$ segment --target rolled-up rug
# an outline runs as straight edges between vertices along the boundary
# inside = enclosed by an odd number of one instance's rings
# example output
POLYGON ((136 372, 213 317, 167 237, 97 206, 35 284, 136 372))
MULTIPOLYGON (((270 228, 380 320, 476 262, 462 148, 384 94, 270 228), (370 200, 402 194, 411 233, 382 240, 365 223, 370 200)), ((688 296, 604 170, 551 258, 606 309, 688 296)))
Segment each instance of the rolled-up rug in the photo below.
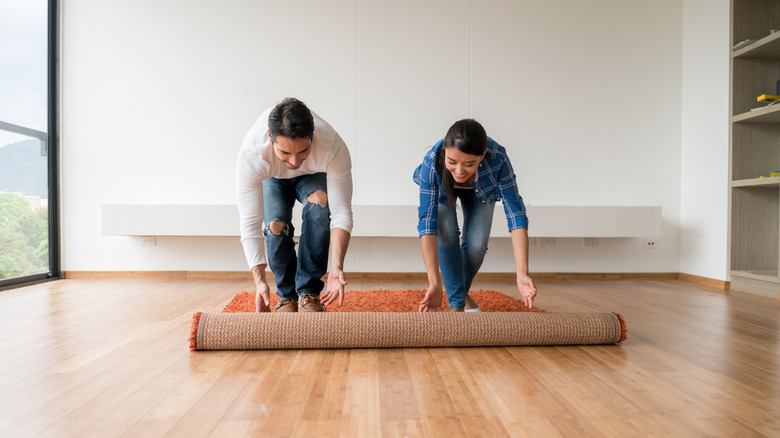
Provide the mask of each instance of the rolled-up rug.
POLYGON ((432 313, 400 312, 253 313, 200 313, 193 316, 190 344, 190 350, 294 349, 440 347, 575 345, 616 344, 626 339, 626 326, 622 317, 614 313, 493 312, 461 313, 454 312, 432 313))

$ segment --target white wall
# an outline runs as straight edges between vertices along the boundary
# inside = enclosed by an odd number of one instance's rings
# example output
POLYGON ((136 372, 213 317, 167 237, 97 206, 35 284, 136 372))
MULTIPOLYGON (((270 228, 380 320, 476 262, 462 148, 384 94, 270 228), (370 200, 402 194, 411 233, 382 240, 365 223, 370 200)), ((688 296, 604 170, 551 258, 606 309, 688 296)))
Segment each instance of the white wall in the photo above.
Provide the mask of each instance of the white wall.
MULTIPOLYGON (((688 185, 681 180, 681 162, 685 161, 683 103, 697 100, 683 89, 684 70, 694 67, 683 61, 683 49, 695 51, 697 42, 683 35, 683 3, 687 18, 713 33, 711 22, 693 16, 711 3, 676 0, 629 2, 614 0, 488 1, 265 1, 247 0, 219 3, 200 0, 128 1, 69 0, 63 3, 62 93, 63 267, 66 271, 125 270, 246 270, 238 238, 158 238, 156 247, 140 247, 135 238, 100 236, 101 204, 233 203, 234 158, 243 135, 261 111, 286 96, 296 96, 336 127, 352 150, 356 204, 414 205, 418 196, 410 175, 427 149, 459 118, 475 116, 510 153, 527 205, 662 205, 663 231, 658 250, 643 250, 640 239, 601 239, 599 248, 584 248, 581 239, 559 239, 554 247, 531 247, 532 272, 680 272, 719 277, 726 271, 680 260, 681 216, 690 212, 680 195, 688 185)), ((346 271, 423 271, 417 238, 401 239, 353 239, 346 262, 346 271)), ((508 240, 494 240, 482 271, 511 271, 514 266, 508 240)), ((722 67, 714 58, 705 58, 695 68, 722 67)), ((715 33, 726 35, 729 29, 718 15, 715 33)), ((726 235, 719 223, 712 223, 711 235, 726 235)), ((699 126, 726 121, 716 118, 702 120, 699 126)), ((710 205, 712 213, 726 215, 719 205, 710 205)))
POLYGON ((683 107, 681 202, 681 231, 680 272, 728 281, 727 269, 728 217, 728 123, 729 55, 729 2, 724 0, 714 2, 710 0, 685 0, 683 11, 683 107))

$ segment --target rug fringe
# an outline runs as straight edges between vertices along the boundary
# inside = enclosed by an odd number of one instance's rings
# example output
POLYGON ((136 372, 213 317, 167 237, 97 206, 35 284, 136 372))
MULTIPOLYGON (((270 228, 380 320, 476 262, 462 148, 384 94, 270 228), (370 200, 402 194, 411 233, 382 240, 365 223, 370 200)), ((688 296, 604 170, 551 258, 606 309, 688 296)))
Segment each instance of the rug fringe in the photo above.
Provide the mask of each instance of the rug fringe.
POLYGON ((620 325, 621 334, 619 339, 616 344, 620 344, 627 339, 627 327, 624 319, 620 314, 613 312, 611 312, 615 315, 616 315, 619 321, 620 325))
POLYGON ((191 325, 191 331, 189 340, 190 342, 190 351, 198 351, 197 339, 199 323, 203 312, 198 312, 193 315, 193 319, 191 325))

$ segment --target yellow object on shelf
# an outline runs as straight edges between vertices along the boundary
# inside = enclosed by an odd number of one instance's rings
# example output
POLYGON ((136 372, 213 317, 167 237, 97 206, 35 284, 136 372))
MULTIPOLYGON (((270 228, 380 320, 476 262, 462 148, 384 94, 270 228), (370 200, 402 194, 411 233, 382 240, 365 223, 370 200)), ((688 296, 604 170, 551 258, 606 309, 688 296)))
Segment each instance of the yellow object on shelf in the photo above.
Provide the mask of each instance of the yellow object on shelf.
POLYGON ((780 96, 776 95, 764 94, 757 97, 757 101, 762 102, 773 102, 780 99, 780 96))
POLYGON ((780 177, 780 172, 771 172, 770 175, 770 177, 780 177))

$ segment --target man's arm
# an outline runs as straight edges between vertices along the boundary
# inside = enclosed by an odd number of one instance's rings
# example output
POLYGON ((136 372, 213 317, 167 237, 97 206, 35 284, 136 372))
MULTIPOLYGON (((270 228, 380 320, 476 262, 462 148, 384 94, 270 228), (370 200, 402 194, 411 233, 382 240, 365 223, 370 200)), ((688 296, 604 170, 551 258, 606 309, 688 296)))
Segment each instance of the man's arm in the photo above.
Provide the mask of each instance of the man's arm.
POLYGON ((262 181, 267 176, 268 166, 265 162, 254 165, 246 147, 242 147, 236 163, 236 195, 240 221, 240 229, 241 241, 248 264, 252 273, 256 290, 256 311, 270 312, 270 291, 266 279, 265 271, 267 264, 265 238, 263 234, 263 188, 262 181))
POLYGON ((266 275, 265 271, 267 264, 254 265, 251 269, 256 289, 256 298, 255 303, 257 312, 270 312, 270 289, 266 280, 266 275))
POLYGON ((351 234, 345 230, 340 228, 332 228, 330 241, 331 251, 330 257, 331 263, 330 271, 328 275, 327 288, 321 296, 321 300, 325 305, 329 305, 338 299, 338 306, 343 305, 344 287, 347 283, 343 271, 343 263, 350 239, 351 234))
POLYGON ((263 180, 270 176, 268 170, 268 164, 264 162, 256 163, 246 149, 242 149, 239 154, 236 165, 236 184, 235 188, 236 198, 239 215, 239 223, 241 240, 249 268, 262 264, 267 264, 266 255, 265 237, 263 233, 263 180))
POLYGON ((334 138, 335 152, 333 159, 327 165, 327 189, 328 203, 331 215, 330 260, 330 270, 328 276, 326 290, 319 296, 325 305, 333 304, 338 299, 338 306, 343 305, 344 287, 347 284, 343 270, 343 264, 351 236, 353 218, 352 213, 352 203, 353 185, 351 167, 351 159, 348 148, 341 138, 336 134, 334 138))

